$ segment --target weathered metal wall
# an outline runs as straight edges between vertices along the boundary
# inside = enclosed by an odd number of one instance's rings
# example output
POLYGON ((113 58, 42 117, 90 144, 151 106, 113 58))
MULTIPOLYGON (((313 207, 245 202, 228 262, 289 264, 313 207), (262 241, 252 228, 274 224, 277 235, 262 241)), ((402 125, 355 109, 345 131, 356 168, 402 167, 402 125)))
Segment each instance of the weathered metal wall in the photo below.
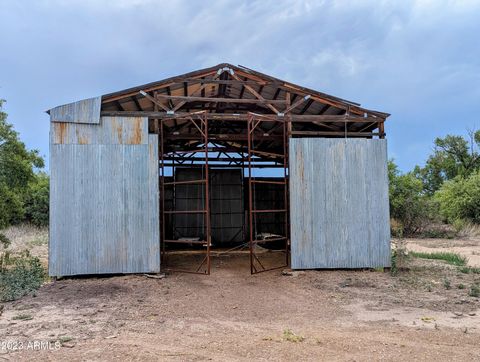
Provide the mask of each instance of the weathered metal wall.
POLYGON ((51 171, 50 212, 49 275, 56 276, 87 274, 116 273, 158 272, 160 268, 158 186, 158 146, 157 135, 148 135, 148 122, 146 118, 124 118, 102 117, 100 124, 51 123, 50 167, 51 171))
POLYGON ((53 122, 82 123, 91 124, 98 124, 100 121, 101 97, 95 97, 59 106, 54 108, 49 111, 51 120, 53 122))
POLYGON ((374 139, 352 139, 298 138, 290 140, 290 204, 291 226, 291 263, 293 269, 385 267, 390 266, 390 237, 386 140, 374 139))

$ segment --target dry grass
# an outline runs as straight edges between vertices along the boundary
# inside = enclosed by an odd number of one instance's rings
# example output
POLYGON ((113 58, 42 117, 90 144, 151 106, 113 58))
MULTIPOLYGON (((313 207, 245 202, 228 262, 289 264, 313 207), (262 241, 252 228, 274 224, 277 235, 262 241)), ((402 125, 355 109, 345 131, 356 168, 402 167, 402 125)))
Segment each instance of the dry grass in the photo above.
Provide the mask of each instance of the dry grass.
POLYGON ((2 231, 5 235, 11 242, 11 244, 9 248, 13 253, 17 253, 25 250, 26 249, 30 249, 35 246, 42 246, 48 244, 48 228, 44 227, 40 228, 30 224, 23 224, 19 225, 11 226, 6 229, 2 231))
POLYGON ((458 236, 462 238, 473 238, 480 237, 480 224, 476 224, 465 222, 459 227, 458 232, 458 236))
POLYGON ((283 334, 282 339, 285 341, 297 343, 299 342, 303 342, 305 339, 303 336, 296 334, 292 331, 289 329, 285 329, 283 332, 283 334))

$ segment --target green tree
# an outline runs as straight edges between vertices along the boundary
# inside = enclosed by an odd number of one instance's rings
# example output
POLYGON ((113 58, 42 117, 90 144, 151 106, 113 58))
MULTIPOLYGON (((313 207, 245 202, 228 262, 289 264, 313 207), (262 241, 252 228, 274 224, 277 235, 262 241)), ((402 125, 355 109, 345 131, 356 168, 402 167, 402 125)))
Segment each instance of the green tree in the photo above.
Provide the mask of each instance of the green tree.
POLYGON ((18 133, 14 130, 12 125, 7 122, 7 115, 3 110, 4 100, 0 100, 0 229, 4 228, 10 224, 19 222, 23 220, 25 214, 24 205, 24 196, 31 182, 35 181, 36 177, 35 170, 44 166, 43 160, 36 150, 28 150, 23 142, 19 140, 18 133))
POLYGON ((414 174, 422 181, 425 192, 432 196, 439 189, 445 181, 453 179, 458 176, 463 177, 467 177, 480 168, 480 155, 478 151, 480 144, 480 131, 470 131, 467 138, 460 136, 448 135, 443 138, 436 138, 434 142, 434 152, 428 159, 424 168, 417 166, 414 170, 414 174))
POLYGON ((452 223, 458 220, 467 220, 476 223, 480 223, 480 170, 473 172, 470 176, 464 178, 459 176, 452 180, 445 182, 442 186, 439 191, 436 192, 435 197, 440 207, 440 212, 445 220, 452 223))
POLYGON ((49 221, 49 178, 46 173, 40 172, 36 176, 34 181, 30 183, 24 199, 25 215, 25 219, 37 226, 47 226, 49 221))
POLYGON ((431 218, 431 199, 424 193, 423 188, 422 181, 412 173, 401 174, 391 159, 388 164, 389 187, 390 207, 390 213, 391 217, 401 224, 403 235, 410 235, 420 230, 431 218))

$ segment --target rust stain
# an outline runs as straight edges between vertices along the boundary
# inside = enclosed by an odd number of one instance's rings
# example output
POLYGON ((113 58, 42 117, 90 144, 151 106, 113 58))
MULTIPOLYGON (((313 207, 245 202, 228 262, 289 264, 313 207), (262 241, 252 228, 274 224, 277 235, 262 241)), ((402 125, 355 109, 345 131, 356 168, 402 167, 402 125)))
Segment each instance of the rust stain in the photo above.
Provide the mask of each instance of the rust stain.
POLYGON ((76 133, 77 143, 81 145, 88 144, 88 138, 81 135, 78 128, 77 128, 75 132, 76 133))
POLYGON ((122 133, 123 135, 123 129, 122 124, 118 124, 115 118, 113 121, 114 122, 114 126, 116 129, 118 141, 119 144, 122 144, 123 142, 123 138, 122 133))
POLYGON ((85 137, 79 136, 78 139, 78 143, 82 145, 89 144, 88 139, 85 137))
POLYGON ((56 123, 56 132, 57 139, 59 144, 65 144, 66 132, 67 123, 56 123))
POLYGON ((297 154, 297 163, 299 166, 299 174, 300 172, 299 178, 303 183, 304 179, 304 165, 303 156, 303 152, 301 149, 297 154))
POLYGON ((132 134, 129 140, 129 144, 141 144, 142 142, 142 119, 138 118, 134 120, 134 126, 132 134))

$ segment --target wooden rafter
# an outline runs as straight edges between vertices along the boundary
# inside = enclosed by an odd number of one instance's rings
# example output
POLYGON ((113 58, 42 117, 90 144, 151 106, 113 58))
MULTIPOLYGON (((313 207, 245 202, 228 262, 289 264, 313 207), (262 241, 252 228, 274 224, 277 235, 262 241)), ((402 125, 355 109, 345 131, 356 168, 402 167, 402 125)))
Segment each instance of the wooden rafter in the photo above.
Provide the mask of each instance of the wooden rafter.
MULTIPOLYGON (((168 112, 170 111, 166 106, 155 98, 150 95, 146 92, 142 90, 141 89, 140 94, 141 94, 152 102, 152 103, 157 105, 165 111, 168 112)), ((158 95, 157 96, 158 98, 158 95)))
MULTIPOLYGON (((240 92, 245 91, 247 85, 258 92, 256 85, 260 86, 271 87, 274 93, 273 100, 276 100, 280 95, 282 91, 287 92, 291 92, 292 96, 291 102, 292 104, 296 101, 296 97, 303 97, 309 94, 312 96, 310 105, 316 102, 344 110, 350 109, 350 113, 361 116, 372 115, 385 119, 389 114, 362 108, 360 104, 352 102, 320 92, 313 90, 279 79, 270 76, 245 67, 223 63, 213 67, 203 69, 178 76, 117 92, 102 96, 102 104, 110 104, 104 109, 112 109, 114 106, 119 107, 114 102, 118 100, 130 100, 129 97, 134 96, 141 90, 151 94, 155 91, 167 93, 166 87, 172 87, 171 92, 176 89, 187 83, 188 89, 192 84, 209 85, 215 84, 222 85, 237 85, 241 88, 240 92), (211 79, 220 73, 233 74, 240 79, 211 79)), ((264 106, 273 111, 270 105, 277 110, 279 108, 273 103, 264 106)), ((204 94, 205 89, 201 89, 200 94, 204 94)), ((308 102, 304 106, 308 109, 308 102)), ((137 108, 140 109, 136 103, 137 108)))
POLYGON ((162 94, 158 94, 158 98, 169 100, 180 100, 181 102, 177 104, 174 110, 178 109, 180 103, 187 102, 195 101, 204 102, 212 102, 235 103, 240 103, 263 104, 267 105, 272 103, 275 104, 282 104, 286 103, 282 100, 268 100, 263 98, 259 99, 250 99, 242 98, 244 99, 226 98, 207 97, 195 96, 187 96, 189 97, 181 96, 170 96, 162 94))
MULTIPOLYGON (((244 87, 257 98, 257 99, 262 101, 261 105, 262 104, 264 104, 269 108, 276 114, 280 113, 272 104, 273 102, 269 100, 268 103, 265 98, 249 85, 244 83, 244 87)), ((232 77, 238 81, 242 81, 241 80, 233 71, 230 73, 231 77, 232 77)))
POLYGON ((290 112, 292 110, 297 107, 304 102, 308 100, 309 100, 310 96, 308 95, 306 96, 289 106, 284 112, 285 114, 290 112))
POLYGON ((140 104, 136 96, 132 96, 131 98, 135 104, 137 108, 137 110, 142 111, 143 109, 140 104))
MULTIPOLYGON (((361 117, 354 115, 304 115, 290 114, 289 118, 293 122, 314 122, 345 123, 343 122, 353 123, 383 122, 384 119, 377 117, 370 116, 368 117, 361 117)), ((102 111, 100 116, 115 116, 138 117, 143 117, 163 119, 173 119, 189 117, 193 114, 203 113, 204 111, 190 113, 180 112, 175 114, 171 114, 164 112, 136 111, 102 111)), ((233 121, 244 121, 248 119, 248 114, 230 113, 207 113, 208 119, 212 120, 233 121)), ((282 119, 282 117, 277 115, 267 114, 264 115, 256 114, 257 117, 267 117, 273 119, 282 119)), ((212 98, 213 100, 217 100, 217 98, 212 98)), ((259 102, 259 100, 253 100, 259 102)), ((285 105, 285 101, 282 101, 285 105)))

